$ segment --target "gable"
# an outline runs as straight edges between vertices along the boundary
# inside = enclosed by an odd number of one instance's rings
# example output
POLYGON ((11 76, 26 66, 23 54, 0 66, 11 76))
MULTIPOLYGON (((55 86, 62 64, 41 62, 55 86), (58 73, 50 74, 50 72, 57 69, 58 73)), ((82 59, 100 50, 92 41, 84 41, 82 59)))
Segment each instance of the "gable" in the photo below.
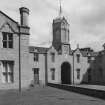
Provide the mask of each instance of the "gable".
POLYGON ((15 32, 13 28, 11 27, 9 23, 4 23, 0 28, 1 31, 4 32, 14 33, 15 32))
POLYGON ((0 31, 11 32, 15 32, 16 34, 19 30, 18 29, 18 23, 16 22, 8 16, 2 12, 0 10, 0 31))
POLYGON ((74 51, 74 55, 75 55, 79 54, 82 55, 80 49, 78 48, 74 51))
POLYGON ((57 53, 56 49, 52 46, 51 46, 48 51, 48 53, 53 53, 51 52, 56 53, 57 53))

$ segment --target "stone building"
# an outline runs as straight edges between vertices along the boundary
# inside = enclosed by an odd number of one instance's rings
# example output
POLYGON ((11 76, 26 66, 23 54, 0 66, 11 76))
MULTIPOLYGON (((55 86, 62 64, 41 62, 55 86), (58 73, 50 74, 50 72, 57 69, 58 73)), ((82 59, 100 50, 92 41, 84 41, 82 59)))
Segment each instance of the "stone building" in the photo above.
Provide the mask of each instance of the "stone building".
POLYGON ((14 88, 18 88, 19 86, 19 81, 22 86, 22 87, 26 87, 29 83, 31 79, 32 75, 30 71, 29 60, 29 38, 30 34, 29 31, 30 29, 28 25, 28 21, 29 9, 23 7, 21 8, 20 9, 20 24, 12 19, 0 10, 0 88, 5 89, 14 88), (19 80, 20 78, 20 82, 19 80))
POLYGON ((105 85, 105 44, 103 45, 104 49, 104 50, 98 52, 96 57, 95 58, 93 62, 91 62, 90 69, 91 74, 92 78, 91 84, 94 84, 105 85))
POLYGON ((52 44, 50 48, 35 47, 33 46, 29 47, 30 49, 30 59, 32 63, 33 66, 31 67, 34 74, 33 75, 33 82, 36 84, 56 83, 59 84, 72 84, 89 83, 91 80, 92 82, 92 75, 88 70, 90 67, 92 61, 94 61, 94 60, 97 55, 91 48, 84 48, 80 49, 79 46, 78 46, 76 50, 72 50, 70 46, 70 39, 69 35, 70 33, 69 28, 69 24, 65 18, 64 16, 60 16, 53 20, 52 26, 53 34, 53 39, 52 44))
POLYGON ((95 52, 90 48, 80 48, 77 45, 77 49, 73 50, 71 49, 70 44, 70 37, 69 24, 64 16, 60 16, 54 19, 52 25, 53 34, 53 38, 52 45, 48 48, 38 47, 34 46, 30 46, 29 43, 30 31, 29 33, 30 28, 28 24, 28 21, 29 9, 23 7, 19 9, 20 11, 20 24, 12 19, 4 13, 0 11, 0 89, 6 89, 22 87, 27 87, 31 84, 35 85, 38 84, 42 86, 47 85, 47 83, 67 84, 71 84, 92 83, 96 83, 97 81, 100 83, 105 80, 103 72, 104 72, 104 68, 105 55, 103 50, 100 57, 99 53, 95 52), (98 70, 101 70, 102 72, 98 72, 98 70), (103 62, 100 64, 101 60, 103 62))

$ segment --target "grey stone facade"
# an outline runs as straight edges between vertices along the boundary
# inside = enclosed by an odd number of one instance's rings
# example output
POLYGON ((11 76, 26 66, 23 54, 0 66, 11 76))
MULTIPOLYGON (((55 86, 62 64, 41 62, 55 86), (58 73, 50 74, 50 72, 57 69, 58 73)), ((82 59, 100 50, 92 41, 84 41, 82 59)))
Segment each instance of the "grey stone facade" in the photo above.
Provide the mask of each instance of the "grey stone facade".
POLYGON ((22 18, 25 21, 19 24, 2 12, 0 10, 0 87, 1 89, 18 88, 19 86, 19 70, 21 70, 20 75, 21 73, 21 83, 22 87, 26 87, 30 82, 31 76, 32 75, 30 71, 29 72, 30 67, 29 62, 29 29, 30 29, 25 22, 26 20, 25 15, 28 19, 29 11, 27 8, 22 7, 21 9, 20 7, 20 12, 21 20, 22 18), (28 76, 27 74, 28 72, 28 76))
POLYGON ((105 72, 104 68, 105 55, 104 51, 98 52, 94 52, 92 49, 88 48, 79 48, 79 46, 74 50, 71 49, 70 44, 70 37, 69 24, 65 18, 66 17, 57 17, 57 18, 53 20, 53 37, 52 46, 49 48, 37 47, 33 46, 29 46, 29 39, 30 35, 29 31, 30 29, 28 25, 28 21, 29 9, 28 9, 24 7, 20 8, 20 24, 16 22, 12 19, 2 12, 0 10, 0 89, 5 89, 18 88, 20 83, 22 88, 27 87, 31 84, 35 85, 38 84, 42 86, 45 86, 49 81, 49 83, 70 84, 92 83, 105 83, 105 72))

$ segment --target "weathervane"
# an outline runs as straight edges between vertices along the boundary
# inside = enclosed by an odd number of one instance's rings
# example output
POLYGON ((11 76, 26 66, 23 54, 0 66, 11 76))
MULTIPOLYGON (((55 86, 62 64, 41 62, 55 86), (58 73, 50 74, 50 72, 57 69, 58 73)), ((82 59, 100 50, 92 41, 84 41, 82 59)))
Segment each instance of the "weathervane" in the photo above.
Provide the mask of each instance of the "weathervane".
POLYGON ((59 14, 60 18, 61 17, 62 11, 62 9, 61 0, 59 0, 60 7, 59 14))

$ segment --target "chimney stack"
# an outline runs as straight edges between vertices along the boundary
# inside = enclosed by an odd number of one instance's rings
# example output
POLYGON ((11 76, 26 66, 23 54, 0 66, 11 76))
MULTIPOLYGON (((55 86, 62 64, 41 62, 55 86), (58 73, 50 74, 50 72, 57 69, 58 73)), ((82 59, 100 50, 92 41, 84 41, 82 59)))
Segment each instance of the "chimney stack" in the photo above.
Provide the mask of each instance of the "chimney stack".
POLYGON ((28 21, 29 13, 29 9, 25 7, 22 7, 18 10, 20 10, 20 25, 25 27, 29 27, 28 21))

